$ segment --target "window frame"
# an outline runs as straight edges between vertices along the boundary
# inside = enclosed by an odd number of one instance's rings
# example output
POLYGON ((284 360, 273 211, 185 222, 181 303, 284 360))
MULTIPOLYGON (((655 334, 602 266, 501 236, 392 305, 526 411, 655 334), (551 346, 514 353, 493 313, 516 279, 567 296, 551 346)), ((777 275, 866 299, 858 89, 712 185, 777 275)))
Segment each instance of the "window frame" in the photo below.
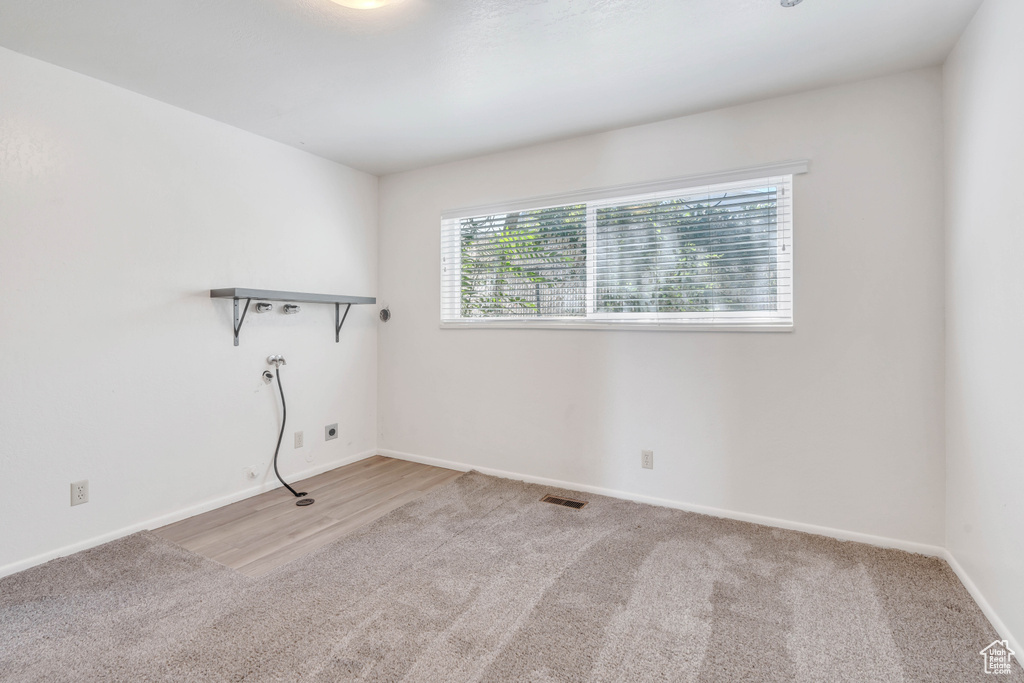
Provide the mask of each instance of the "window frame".
POLYGON ((651 183, 617 186, 559 195, 551 195, 493 205, 470 207, 443 212, 441 216, 440 271, 440 329, 544 329, 706 331, 790 331, 794 330, 795 310, 793 279, 793 200, 795 176, 809 171, 809 161, 787 162, 718 173, 672 179, 651 183), (461 254, 461 250, 449 240, 458 241, 458 230, 445 232, 445 221, 586 203, 587 245, 596 244, 596 213, 600 205, 613 205, 617 202, 628 203, 632 200, 653 198, 657 195, 680 196, 711 186, 719 186, 714 190, 747 186, 753 181, 774 179, 789 176, 780 197, 777 209, 778 240, 786 245, 785 254, 790 276, 788 283, 779 286, 788 296, 791 303, 788 318, 784 314, 768 315, 759 321, 728 322, 729 318, 750 318, 749 311, 690 312, 666 314, 641 312, 621 313, 594 313, 596 259, 587 258, 586 317, 551 316, 461 317, 461 254), (454 280, 460 296, 446 299, 446 288, 454 280))

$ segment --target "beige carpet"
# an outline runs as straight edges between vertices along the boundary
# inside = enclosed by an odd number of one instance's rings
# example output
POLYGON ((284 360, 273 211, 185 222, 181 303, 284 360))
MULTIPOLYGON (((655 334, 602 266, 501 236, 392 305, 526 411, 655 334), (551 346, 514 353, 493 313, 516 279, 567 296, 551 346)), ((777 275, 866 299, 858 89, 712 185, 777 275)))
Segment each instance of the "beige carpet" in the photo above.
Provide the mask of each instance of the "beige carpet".
MULTIPOLYGON (((347 537, 257 580, 248 578, 144 532, 0 580, 0 681, 712 681, 987 681, 979 651, 997 635, 944 562, 906 553, 595 496, 583 511, 538 502, 551 489, 470 473, 347 537)), ((1020 669, 996 680, 1024 680, 1020 669)))

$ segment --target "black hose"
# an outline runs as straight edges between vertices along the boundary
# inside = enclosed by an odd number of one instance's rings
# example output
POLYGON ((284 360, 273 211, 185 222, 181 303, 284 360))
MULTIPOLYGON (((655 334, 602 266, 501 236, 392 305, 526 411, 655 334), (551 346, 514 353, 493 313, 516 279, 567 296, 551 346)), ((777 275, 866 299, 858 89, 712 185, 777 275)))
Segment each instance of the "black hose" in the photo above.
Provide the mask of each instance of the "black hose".
POLYGON ((276 448, 273 461, 274 470, 277 477, 281 482, 294 496, 299 497, 306 496, 307 492, 296 492, 281 476, 278 470, 277 461, 280 448, 285 430, 287 413, 284 393, 279 374, 279 368, 275 367, 275 375, 278 383, 282 404, 282 423, 276 448))

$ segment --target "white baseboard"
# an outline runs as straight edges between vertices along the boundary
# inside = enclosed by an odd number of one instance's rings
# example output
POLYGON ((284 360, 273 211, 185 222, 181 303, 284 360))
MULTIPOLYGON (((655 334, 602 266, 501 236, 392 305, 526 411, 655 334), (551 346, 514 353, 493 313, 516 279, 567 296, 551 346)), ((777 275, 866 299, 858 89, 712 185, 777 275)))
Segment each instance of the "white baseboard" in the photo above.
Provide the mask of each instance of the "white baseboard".
MULTIPOLYGON (((297 481, 379 454, 393 458, 461 471, 475 470, 487 475, 628 500, 703 514, 826 536, 846 541, 854 541, 941 558, 946 561, 998 633, 1018 653, 1024 652, 1024 647, 1015 638, 952 553, 943 547, 752 514, 632 493, 624 491, 534 476, 386 449, 373 449, 315 466, 291 475, 297 481)), ((157 528, 281 487, 279 482, 271 481, 163 515, 0 567, 0 578, 51 560, 85 550, 139 531, 157 528)))
MULTIPOLYGON (((279 481, 273 480, 227 495, 207 500, 195 505, 140 522, 97 536, 0 567, 0 577, 10 575, 56 558, 65 556, 115 540, 139 531, 157 528, 248 498, 273 489, 282 487, 279 481)), ((290 475, 296 482, 336 468, 362 460, 377 454, 378 450, 369 450, 321 464, 290 475)))
POLYGON ((661 498, 617 490, 470 465, 463 463, 379 448, 378 453, 389 457, 461 471, 475 470, 488 475, 560 488, 585 492, 719 517, 826 536, 846 541, 854 541, 887 548, 892 548, 929 556, 945 558, 946 552, 945 548, 938 546, 787 520, 661 498))
POLYGON ((1024 648, 1019 641, 1015 638, 970 577, 959 563, 953 554, 948 549, 944 549, 943 557, 987 618, 1002 639, 1008 640, 1009 648, 1015 652, 1018 663, 1023 661, 1019 658, 1024 657, 1024 648))
POLYGON ((943 547, 775 518, 648 496, 627 492, 470 465, 464 463, 380 448, 378 453, 389 457, 461 471, 475 470, 484 474, 565 489, 585 492, 731 519, 831 537, 839 540, 860 542, 881 547, 897 549, 942 559, 946 561, 1000 636, 1008 641, 1011 649, 1019 653, 1024 653, 1024 648, 1015 638, 949 550, 943 547))

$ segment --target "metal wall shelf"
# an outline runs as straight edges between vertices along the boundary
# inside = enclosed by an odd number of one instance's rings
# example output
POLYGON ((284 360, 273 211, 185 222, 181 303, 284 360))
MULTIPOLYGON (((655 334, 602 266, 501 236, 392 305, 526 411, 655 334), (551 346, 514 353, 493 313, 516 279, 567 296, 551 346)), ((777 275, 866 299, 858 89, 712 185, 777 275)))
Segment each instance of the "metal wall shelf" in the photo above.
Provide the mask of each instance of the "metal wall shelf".
POLYGON ((222 288, 210 290, 210 298, 226 298, 233 299, 234 311, 234 345, 239 346, 239 333, 252 300, 267 301, 280 301, 296 303, 334 304, 336 316, 335 328, 336 332, 336 342, 340 341, 340 330, 352 305, 376 303, 376 299, 372 297, 293 292, 244 288, 222 288), (239 316, 239 303, 240 299, 245 299, 245 306, 239 316), (345 306, 344 314, 341 311, 341 305, 345 306))

